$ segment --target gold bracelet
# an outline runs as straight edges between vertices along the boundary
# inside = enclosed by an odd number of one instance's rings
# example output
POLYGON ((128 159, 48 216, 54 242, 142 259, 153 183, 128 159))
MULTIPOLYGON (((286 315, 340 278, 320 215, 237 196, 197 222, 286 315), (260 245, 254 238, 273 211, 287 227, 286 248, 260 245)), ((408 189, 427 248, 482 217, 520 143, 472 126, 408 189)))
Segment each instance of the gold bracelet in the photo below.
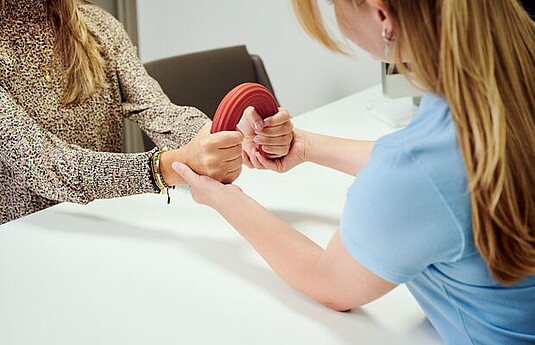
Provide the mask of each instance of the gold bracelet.
POLYGON ((152 156, 151 159, 151 168, 154 181, 157 186, 160 190, 161 195, 162 194, 164 193, 168 190, 169 186, 165 181, 161 173, 160 168, 160 155, 168 150, 164 147, 163 149, 155 151, 152 156))

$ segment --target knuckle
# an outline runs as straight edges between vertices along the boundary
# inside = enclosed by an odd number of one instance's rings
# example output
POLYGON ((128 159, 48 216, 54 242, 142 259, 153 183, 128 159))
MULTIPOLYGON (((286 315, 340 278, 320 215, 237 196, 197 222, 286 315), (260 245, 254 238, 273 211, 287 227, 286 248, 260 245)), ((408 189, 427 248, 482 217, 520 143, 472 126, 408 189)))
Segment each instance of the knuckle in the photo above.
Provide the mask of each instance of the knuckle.
POLYGON ((292 131, 293 129, 293 124, 290 122, 286 122, 284 125, 284 131, 288 133, 292 131))
POLYGON ((290 145, 293 139, 292 135, 286 135, 285 138, 285 143, 286 145, 290 145))
POLYGON ((216 168, 217 170, 217 162, 215 158, 210 156, 209 157, 205 157, 204 161, 204 165, 205 169, 208 173, 212 173, 216 168))
POLYGON ((235 131, 233 132, 232 133, 232 138, 235 144, 238 144, 242 142, 243 138, 243 134, 239 132, 235 131))
POLYGON ((201 146, 201 150, 206 153, 206 152, 210 152, 212 149, 213 151, 214 141, 213 137, 208 137, 201 141, 200 146, 201 146))

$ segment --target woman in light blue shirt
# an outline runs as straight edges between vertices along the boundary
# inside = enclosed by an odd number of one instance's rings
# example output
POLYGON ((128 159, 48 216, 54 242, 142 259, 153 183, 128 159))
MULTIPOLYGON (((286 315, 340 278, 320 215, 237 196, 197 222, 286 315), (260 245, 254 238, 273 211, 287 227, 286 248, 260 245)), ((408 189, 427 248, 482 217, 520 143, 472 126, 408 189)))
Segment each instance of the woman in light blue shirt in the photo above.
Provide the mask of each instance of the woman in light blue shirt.
MULTIPOLYGON (((407 127, 372 144, 333 138, 296 130, 290 154, 277 161, 269 161, 253 151, 249 165, 285 171, 307 160, 357 176, 349 191, 340 226, 326 249, 321 248, 264 209, 238 189, 198 175, 180 163, 172 165, 191 186, 194 199, 215 208, 245 237, 284 280, 321 303, 337 310, 346 310, 361 306, 380 297, 399 284, 406 284, 447 344, 535 344, 535 26, 517 0, 333 0, 338 25, 345 36, 378 59, 393 63, 417 85, 428 93, 423 98, 419 113, 407 127)), ((305 29, 331 50, 342 50, 324 28, 317 0, 293 0, 294 6, 305 29)), ((261 135, 256 138, 260 144, 270 144, 271 137, 261 135)))

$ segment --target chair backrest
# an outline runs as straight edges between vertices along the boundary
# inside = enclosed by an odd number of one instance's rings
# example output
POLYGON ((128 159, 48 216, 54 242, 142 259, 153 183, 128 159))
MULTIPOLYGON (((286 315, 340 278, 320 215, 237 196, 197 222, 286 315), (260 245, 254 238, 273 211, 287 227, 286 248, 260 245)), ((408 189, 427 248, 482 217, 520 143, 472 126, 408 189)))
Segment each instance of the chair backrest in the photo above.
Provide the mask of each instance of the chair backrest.
POLYGON ((535 2, 532 0, 522 0, 521 2, 526 10, 530 15, 533 21, 534 19, 535 21, 535 2))
MULTIPOLYGON (((192 106, 196 107, 212 118, 218 105, 229 90, 242 83, 253 82, 262 84, 275 95, 263 62, 259 56, 249 54, 245 46, 230 47, 199 52, 167 58, 146 63, 145 67, 147 71, 160 85, 173 104, 192 106)), ((152 149, 154 145, 148 136, 143 133, 144 146, 147 150, 152 149)))

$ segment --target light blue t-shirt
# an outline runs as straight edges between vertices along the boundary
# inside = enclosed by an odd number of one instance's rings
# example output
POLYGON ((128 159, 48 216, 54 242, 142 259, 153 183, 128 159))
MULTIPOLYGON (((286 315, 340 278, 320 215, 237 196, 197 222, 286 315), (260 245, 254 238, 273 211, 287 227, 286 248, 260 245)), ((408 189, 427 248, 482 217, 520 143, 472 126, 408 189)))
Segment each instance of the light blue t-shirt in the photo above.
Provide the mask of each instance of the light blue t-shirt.
POLYGON ((519 345, 535 344, 535 275, 511 287, 504 287, 492 278, 474 243, 471 224, 471 210, 466 173, 449 107, 445 100, 434 95, 425 95, 419 113, 406 128, 382 138, 375 144, 370 162, 360 173, 349 190, 341 223, 342 242, 357 261, 385 280, 395 283, 405 283, 446 343, 454 345, 471 344, 496 344, 519 345))

